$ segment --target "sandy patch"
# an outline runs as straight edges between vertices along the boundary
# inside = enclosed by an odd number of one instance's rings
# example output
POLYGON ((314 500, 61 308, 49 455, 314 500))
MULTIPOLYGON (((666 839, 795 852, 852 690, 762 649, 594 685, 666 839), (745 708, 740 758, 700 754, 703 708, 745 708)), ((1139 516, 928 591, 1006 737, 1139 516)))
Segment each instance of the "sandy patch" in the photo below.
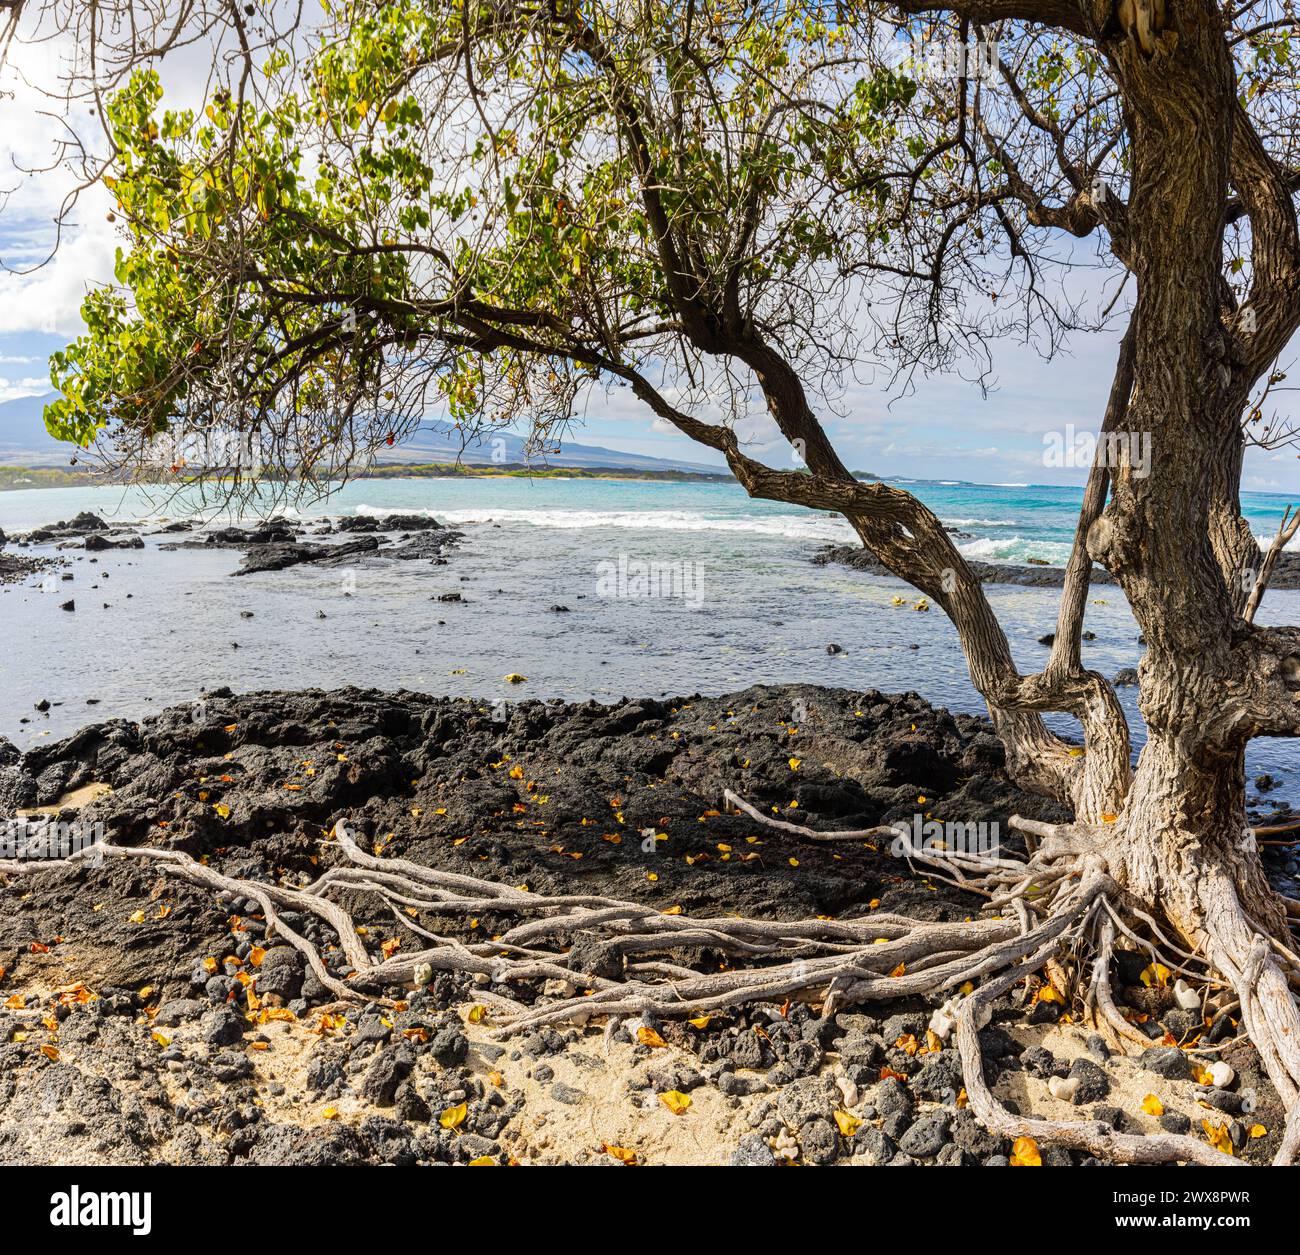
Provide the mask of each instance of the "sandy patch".
POLYGON ((17 810, 15 814, 18 819, 44 815, 56 815, 64 809, 81 809, 113 792, 111 785, 100 782, 93 782, 65 792, 54 804, 17 810))

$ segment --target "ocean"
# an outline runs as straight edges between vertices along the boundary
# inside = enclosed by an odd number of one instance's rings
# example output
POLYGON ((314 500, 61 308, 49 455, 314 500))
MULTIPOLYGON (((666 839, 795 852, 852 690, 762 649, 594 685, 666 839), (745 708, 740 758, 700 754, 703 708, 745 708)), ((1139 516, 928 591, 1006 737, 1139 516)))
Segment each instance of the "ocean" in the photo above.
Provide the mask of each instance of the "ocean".
MULTIPOLYGON (((146 522, 144 550, 65 551, 75 578, 44 594, 34 581, 0 588, 0 732, 22 748, 104 718, 136 719, 224 684, 233 689, 369 686, 478 697, 490 704, 530 698, 571 700, 723 693, 758 683, 802 682, 889 691, 912 691, 956 711, 981 712, 953 629, 940 612, 916 610, 919 595, 899 581, 810 561, 821 545, 853 541, 848 524, 834 516, 749 500, 735 484, 503 477, 365 480, 282 513, 300 517, 426 512, 466 533, 446 566, 368 558, 347 569, 304 566, 232 579, 238 551, 161 550, 155 524, 197 513, 195 503, 142 487, 20 490, 0 493, 0 529, 12 534, 91 510, 113 523, 146 522), (57 608, 71 595, 76 613, 57 608)), ((989 562, 1066 561, 1082 494, 1075 488, 894 480, 914 492, 956 531, 964 554, 989 562)), ((1037 637, 1054 630, 1059 589, 986 585, 1022 670, 1038 669, 1047 654, 1037 637)), ((1088 606, 1085 663, 1109 675, 1139 662, 1138 629, 1117 587, 1098 586, 1088 606)), ((1251 775, 1268 772, 1284 783, 1270 798, 1300 803, 1295 743, 1261 739, 1248 755, 1251 775)), ((1242 503, 1255 534, 1271 539, 1288 498, 1249 493, 1242 503)), ((1300 591, 1268 593, 1258 619, 1266 623, 1300 622, 1300 591)), ((1139 746, 1143 740, 1134 687, 1119 689, 1139 746)), ((202 512, 210 522, 250 521, 224 509, 202 512)), ((1078 732, 1064 715, 1056 727, 1078 732)))

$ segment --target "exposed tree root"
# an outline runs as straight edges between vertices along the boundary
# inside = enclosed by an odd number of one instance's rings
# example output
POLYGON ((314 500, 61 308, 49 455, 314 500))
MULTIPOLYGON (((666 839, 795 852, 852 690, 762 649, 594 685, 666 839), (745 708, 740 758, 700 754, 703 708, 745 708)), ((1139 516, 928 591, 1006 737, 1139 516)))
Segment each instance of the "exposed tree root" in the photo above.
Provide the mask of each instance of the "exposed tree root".
MULTIPOLYGON (((300 952, 320 983, 339 999, 386 1003, 383 988, 428 980, 431 970, 474 976, 482 1000, 493 1007, 493 1032, 498 1038, 555 1023, 617 1022, 646 1014, 695 1015, 757 1001, 821 1001, 824 1014, 865 1001, 939 995, 974 983, 974 991, 955 995, 949 1004, 971 1109, 994 1133, 1073 1148, 1119 1163, 1190 1162, 1237 1163, 1205 1142, 1187 1136, 1123 1134, 1096 1122, 1047 1121, 1011 1114, 985 1083, 978 1035, 991 1001, 1044 968, 1063 993, 1077 993, 1097 1024, 1121 1049, 1152 1044, 1118 1012, 1111 992, 1109 969, 1118 934, 1201 987, 1225 979, 1240 1001, 1242 1021, 1290 1115, 1276 1163, 1290 1162, 1300 1148, 1300 1016, 1279 956, 1243 912, 1230 883, 1208 886, 1203 955, 1175 946, 1142 908, 1129 907, 1087 830, 1012 818, 1031 846, 1027 859, 949 851, 904 852, 959 888, 986 896, 985 918, 958 923, 927 923, 888 913, 855 920, 764 921, 731 917, 697 918, 595 895, 543 895, 362 850, 341 821, 332 833, 345 859, 302 889, 229 877, 177 851, 100 845, 60 861, 0 861, 0 875, 16 877, 86 862, 91 855, 153 864, 166 874, 220 894, 256 900, 269 928, 300 952), (382 902, 404 927, 431 943, 422 950, 375 957, 349 914, 331 894, 365 892, 382 902), (421 918, 487 915, 516 921, 494 939, 469 944, 428 930, 421 918), (349 971, 333 970, 317 946, 283 921, 283 911, 314 915, 334 932, 349 971), (618 960, 620 977, 582 969, 582 940, 618 960), (702 973, 674 957, 686 949, 726 956, 720 971, 702 973), (545 989, 530 1003, 501 991, 501 986, 541 982, 545 989)), ((767 816, 734 796, 728 799, 756 821, 819 840, 845 839, 848 833, 818 834, 767 816)), ((894 832, 874 829, 851 834, 856 839, 894 832)))

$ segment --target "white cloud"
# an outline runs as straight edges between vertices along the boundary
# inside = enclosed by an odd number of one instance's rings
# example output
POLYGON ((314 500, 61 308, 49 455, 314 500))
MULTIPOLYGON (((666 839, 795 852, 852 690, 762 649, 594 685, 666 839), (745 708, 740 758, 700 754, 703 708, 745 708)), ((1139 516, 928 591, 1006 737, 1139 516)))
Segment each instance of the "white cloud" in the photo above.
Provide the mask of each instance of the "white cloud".
POLYGON ((94 286, 111 281, 117 240, 112 227, 100 216, 96 223, 90 212, 91 200, 85 200, 83 217, 91 219, 67 234, 49 262, 40 268, 23 273, 0 273, 0 333, 41 332, 74 337, 81 329, 80 306, 87 292, 94 286))
POLYGON ((0 377, 0 403, 6 402, 20 398, 43 395, 51 390, 49 379, 40 377, 27 377, 17 380, 11 380, 0 377))

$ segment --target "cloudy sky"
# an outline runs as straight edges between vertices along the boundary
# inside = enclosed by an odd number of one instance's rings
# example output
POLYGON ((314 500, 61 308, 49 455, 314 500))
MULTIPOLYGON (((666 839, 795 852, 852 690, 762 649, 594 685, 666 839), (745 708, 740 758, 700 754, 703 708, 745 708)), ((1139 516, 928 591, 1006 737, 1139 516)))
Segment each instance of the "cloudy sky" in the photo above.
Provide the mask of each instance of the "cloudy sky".
MULTIPOLYGON (((1045 434, 1097 429, 1117 352, 1115 335, 1078 335, 1050 364, 1026 348, 1007 343, 997 351, 995 387, 985 396, 969 383, 948 376, 920 380, 910 395, 891 398, 880 385, 854 384, 826 423, 847 464, 854 469, 889 475, 999 483, 1081 483, 1085 469, 1045 465, 1045 434)), ((73 184, 71 173, 57 169, 36 175, 24 173, 56 162, 62 123, 40 112, 50 106, 6 68, 0 75, 0 291, 0 402, 48 392, 48 355, 80 332, 79 305, 88 287, 110 279, 117 242, 105 194, 99 188, 82 195, 60 238, 53 227, 58 206, 73 184)), ((702 462, 714 461, 712 455, 658 424, 629 394, 621 392, 588 396, 573 440, 630 451, 702 462)), ((1300 463, 1295 450, 1249 451, 1244 487, 1261 491, 1300 492, 1300 463)), ((60 54, 48 48, 40 56, 26 51, 18 61, 33 80, 49 72, 44 60, 60 54)), ((771 460, 782 465, 789 454, 772 449, 771 460)), ((762 433, 763 423, 756 414, 753 430, 762 433)))

